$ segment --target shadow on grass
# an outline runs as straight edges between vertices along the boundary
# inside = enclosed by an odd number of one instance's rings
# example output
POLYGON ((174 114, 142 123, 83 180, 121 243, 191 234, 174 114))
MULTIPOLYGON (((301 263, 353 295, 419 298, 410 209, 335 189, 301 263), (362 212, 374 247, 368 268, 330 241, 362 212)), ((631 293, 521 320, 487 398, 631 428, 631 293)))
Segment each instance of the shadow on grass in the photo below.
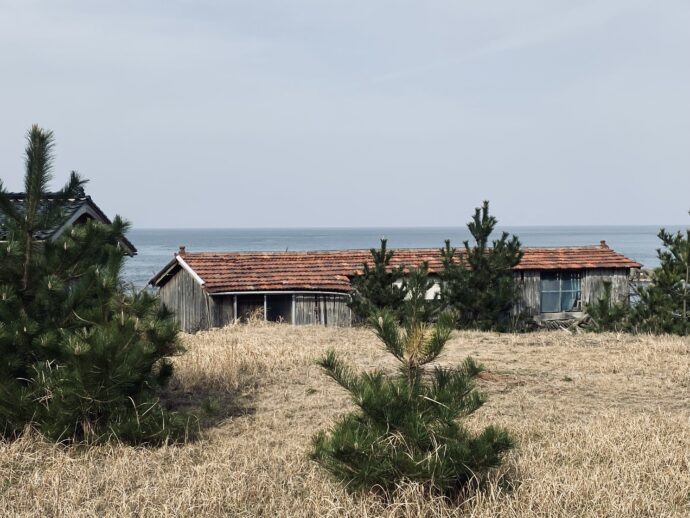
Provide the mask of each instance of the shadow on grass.
POLYGON ((198 419, 198 425, 201 432, 220 425, 229 418, 256 414, 256 410, 253 403, 256 384, 248 384, 235 388, 227 388, 221 389, 216 387, 211 383, 205 383, 201 380, 191 386, 185 385, 174 379, 161 395, 161 402, 167 409, 191 415, 198 419))

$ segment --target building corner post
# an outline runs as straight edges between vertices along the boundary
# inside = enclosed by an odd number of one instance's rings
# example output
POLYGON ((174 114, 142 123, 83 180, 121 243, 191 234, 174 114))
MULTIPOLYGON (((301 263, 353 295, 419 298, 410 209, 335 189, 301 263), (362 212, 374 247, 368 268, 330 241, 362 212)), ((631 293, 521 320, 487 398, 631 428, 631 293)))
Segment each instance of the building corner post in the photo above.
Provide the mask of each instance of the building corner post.
POLYGON ((292 293, 291 312, 291 318, 292 322, 291 322, 293 326, 296 325, 296 295, 292 293))

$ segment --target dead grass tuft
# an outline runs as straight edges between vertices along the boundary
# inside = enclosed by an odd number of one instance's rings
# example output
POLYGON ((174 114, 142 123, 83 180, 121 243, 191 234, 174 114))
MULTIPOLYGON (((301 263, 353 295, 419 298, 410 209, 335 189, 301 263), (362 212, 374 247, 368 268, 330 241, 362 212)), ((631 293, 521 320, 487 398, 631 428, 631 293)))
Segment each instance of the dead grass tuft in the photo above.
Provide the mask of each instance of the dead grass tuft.
POLYGON ((494 422, 513 431, 520 447, 508 455, 504 464, 460 503, 426 496, 418 485, 402 485, 388 504, 371 495, 350 495, 305 457, 312 435, 352 408, 345 394, 330 382, 312 362, 329 347, 335 347, 360 368, 395 367, 368 330, 262 324, 250 326, 240 325, 183 338, 189 352, 176 360, 177 370, 169 398, 193 406, 207 398, 215 398, 221 407, 220 417, 204 433, 204 439, 193 443, 149 449, 112 445, 89 448, 56 446, 28 433, 16 442, 0 442, 1 515, 82 515, 121 514, 147 516, 200 515, 269 516, 470 516, 474 517, 687 516, 690 511, 690 340, 686 338, 586 334, 575 336, 561 332, 509 335, 463 332, 455 334, 440 363, 454 365, 470 354, 489 369, 479 382, 488 395, 488 402, 468 423, 478 428, 494 422))

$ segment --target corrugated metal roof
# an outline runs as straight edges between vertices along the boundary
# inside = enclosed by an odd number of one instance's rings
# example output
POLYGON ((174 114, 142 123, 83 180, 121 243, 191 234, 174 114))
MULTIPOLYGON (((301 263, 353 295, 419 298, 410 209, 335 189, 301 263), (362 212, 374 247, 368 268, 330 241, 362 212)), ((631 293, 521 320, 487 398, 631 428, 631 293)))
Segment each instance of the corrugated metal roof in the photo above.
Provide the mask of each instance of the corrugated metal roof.
MULTIPOLYGON (((334 251, 278 252, 184 253, 179 256, 201 280, 209 293, 260 291, 318 290, 347 292, 351 289, 349 278, 361 270, 363 263, 371 263, 370 250, 338 250, 334 251)), ((604 245, 597 246, 558 248, 526 248, 521 263, 514 269, 519 270, 583 269, 596 268, 640 268, 641 264, 627 258, 604 245)), ((396 249, 391 264, 395 266, 415 267, 426 261, 432 274, 442 268, 440 249, 396 249)), ((151 284, 159 286, 164 285, 178 261, 174 260, 155 277, 151 280, 151 284)))

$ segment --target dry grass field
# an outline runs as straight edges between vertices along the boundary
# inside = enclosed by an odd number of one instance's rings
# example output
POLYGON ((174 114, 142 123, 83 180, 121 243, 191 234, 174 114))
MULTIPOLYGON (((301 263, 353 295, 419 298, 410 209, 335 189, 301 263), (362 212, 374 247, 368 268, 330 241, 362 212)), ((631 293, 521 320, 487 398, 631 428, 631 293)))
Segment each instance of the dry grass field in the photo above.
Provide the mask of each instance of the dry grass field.
POLYGON ((394 366, 368 330, 278 325, 238 326, 183 338, 189 351, 177 360, 177 376, 167 398, 180 406, 204 406, 208 412, 202 423, 202 439, 187 444, 150 449, 114 445, 90 448, 56 446, 29 435, 14 443, 0 443, 0 515, 76 516, 81 515, 186 516, 514 516, 570 517, 575 516, 690 516, 690 340, 680 338, 597 335, 550 332, 521 335, 456 332, 441 361, 451 365, 472 354, 488 369, 480 384, 489 402, 470 419, 472 427, 495 423, 511 429, 520 444, 499 469, 462 503, 424 498, 415 486, 401 487, 394 499, 386 503, 371 495, 350 495, 305 457, 312 434, 352 407, 347 398, 312 362, 329 347, 335 347, 361 368, 394 366))

